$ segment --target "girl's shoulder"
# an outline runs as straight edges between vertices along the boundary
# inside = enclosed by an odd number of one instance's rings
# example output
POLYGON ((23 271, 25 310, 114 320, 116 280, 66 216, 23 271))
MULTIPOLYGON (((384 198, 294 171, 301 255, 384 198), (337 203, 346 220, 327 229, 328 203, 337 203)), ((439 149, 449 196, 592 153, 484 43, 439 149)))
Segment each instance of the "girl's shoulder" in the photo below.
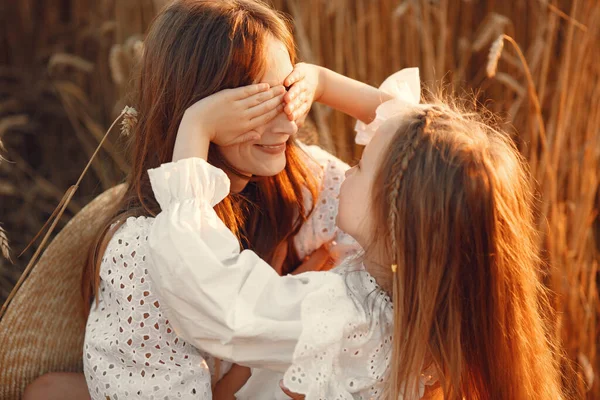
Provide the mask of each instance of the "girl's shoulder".
POLYGON ((363 254, 360 250, 358 253, 350 256, 345 259, 331 271, 340 275, 344 278, 348 293, 348 296, 358 303, 362 305, 367 314, 374 314, 379 317, 386 320, 391 320, 392 301, 390 297, 379 285, 373 276, 367 270, 362 261, 363 254))
MULTIPOLYGON (((393 326, 393 316, 390 299, 364 267, 359 257, 352 257, 328 273, 335 273, 342 278, 337 285, 330 285, 306 298, 302 306, 302 330, 291 365, 284 375, 284 383, 290 390, 303 393, 309 393, 311 398, 361 398, 380 398, 385 385, 384 380, 389 365, 393 326)), ((322 272, 316 274, 328 274, 322 272)))
POLYGON ((116 286, 112 287, 115 283, 115 276, 118 282, 119 277, 132 274, 144 278, 144 274, 145 265, 148 261, 148 235, 153 222, 155 218, 143 216, 138 217, 130 216, 119 226, 116 226, 122 221, 117 221, 110 225, 109 232, 116 228, 103 253, 100 271, 100 277, 117 292, 120 289, 116 286))

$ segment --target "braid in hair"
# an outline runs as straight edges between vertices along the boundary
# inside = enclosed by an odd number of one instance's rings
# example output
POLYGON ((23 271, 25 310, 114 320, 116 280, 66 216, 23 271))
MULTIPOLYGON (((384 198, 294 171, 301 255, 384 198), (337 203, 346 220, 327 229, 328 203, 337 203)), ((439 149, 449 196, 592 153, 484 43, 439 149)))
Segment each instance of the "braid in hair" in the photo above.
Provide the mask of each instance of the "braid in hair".
MULTIPOLYGON (((416 152, 416 150, 425 134, 430 132, 432 123, 434 116, 440 115, 440 110, 436 107, 432 107, 425 110, 417 116, 417 120, 408 131, 407 138, 399 152, 399 156, 393 164, 391 168, 394 179, 392 183, 388 198, 390 206, 389 217, 389 229, 392 248, 395 249, 397 245, 396 240, 396 223, 399 218, 399 211, 397 207, 397 201, 403 176, 416 152)), ((397 264, 394 256, 392 268, 393 272, 396 272, 397 264)))

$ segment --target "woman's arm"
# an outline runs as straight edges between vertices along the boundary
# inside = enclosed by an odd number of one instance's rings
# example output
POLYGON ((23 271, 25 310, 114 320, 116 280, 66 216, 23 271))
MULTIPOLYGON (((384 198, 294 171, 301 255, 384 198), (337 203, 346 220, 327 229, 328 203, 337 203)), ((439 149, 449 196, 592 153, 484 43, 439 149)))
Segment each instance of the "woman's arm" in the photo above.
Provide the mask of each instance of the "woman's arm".
POLYGON ((234 363, 231 368, 217 383, 213 391, 213 400, 236 400, 235 394, 241 389, 251 376, 251 369, 234 363))
MULTIPOLYGON (((235 395, 245 384, 251 376, 251 369, 234 363, 231 368, 216 384, 213 390, 213 400, 235 400, 235 395)), ((330 245, 324 246, 314 251, 311 255, 307 256, 302 264, 291 273, 294 275, 309 271, 323 271, 331 269, 334 259, 329 250, 330 245)), ((281 275, 281 266, 287 253, 287 244, 283 242, 283 246, 279 246, 275 253, 274 260, 270 266, 281 275)))
POLYGON ((296 276, 281 277, 264 261, 251 251, 241 251, 237 239, 218 217, 212 208, 229 193, 229 181, 225 173, 200 158, 193 157, 162 165, 158 168, 148 170, 153 191, 162 211, 156 216, 148 236, 150 262, 148 270, 166 315, 178 335, 189 343, 217 357, 247 366, 283 371, 290 365, 298 339, 302 331, 302 304, 306 298, 321 291, 327 291, 337 295, 331 299, 346 313, 352 314, 353 306, 347 296, 343 278, 336 273, 310 272, 296 276))

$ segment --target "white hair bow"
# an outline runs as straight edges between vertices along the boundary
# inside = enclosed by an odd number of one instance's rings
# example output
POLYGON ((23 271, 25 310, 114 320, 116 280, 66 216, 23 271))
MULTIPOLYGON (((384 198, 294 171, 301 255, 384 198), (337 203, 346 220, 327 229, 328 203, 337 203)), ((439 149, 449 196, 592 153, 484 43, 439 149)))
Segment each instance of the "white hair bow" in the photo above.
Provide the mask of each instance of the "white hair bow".
POLYGON ((378 88, 394 98, 381 104, 376 110, 376 117, 371 123, 366 124, 361 121, 357 121, 355 128, 356 133, 355 142, 360 145, 367 145, 370 141, 379 127, 388 119, 402 112, 407 109, 419 104, 420 100, 421 90, 419 72, 419 68, 405 68, 391 75, 378 88))

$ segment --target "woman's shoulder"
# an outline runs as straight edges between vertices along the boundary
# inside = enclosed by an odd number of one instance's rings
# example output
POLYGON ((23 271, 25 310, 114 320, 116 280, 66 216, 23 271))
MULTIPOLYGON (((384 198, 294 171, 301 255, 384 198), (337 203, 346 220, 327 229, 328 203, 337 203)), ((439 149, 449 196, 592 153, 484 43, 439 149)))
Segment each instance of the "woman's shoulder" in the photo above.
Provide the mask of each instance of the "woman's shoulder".
POLYGON ((141 246, 147 241, 149 230, 154 220, 154 217, 142 216, 128 216, 124 222, 118 220, 110 225, 109 232, 117 228, 116 230, 110 239, 105 251, 106 254, 117 252, 129 248, 133 249, 133 248, 141 246))
POLYGON ((147 230, 151 225, 155 218, 148 216, 131 216, 127 217, 123 220, 118 220, 111 224, 110 227, 111 230, 118 225, 121 224, 115 233, 114 236, 121 235, 125 235, 133 233, 147 230))
POLYGON ((349 296, 357 300, 368 308, 377 309, 377 313, 390 311, 392 302, 390 297, 379 285, 373 276, 367 270, 363 262, 364 253, 361 251, 346 258, 337 266, 330 271, 344 277, 349 296))

